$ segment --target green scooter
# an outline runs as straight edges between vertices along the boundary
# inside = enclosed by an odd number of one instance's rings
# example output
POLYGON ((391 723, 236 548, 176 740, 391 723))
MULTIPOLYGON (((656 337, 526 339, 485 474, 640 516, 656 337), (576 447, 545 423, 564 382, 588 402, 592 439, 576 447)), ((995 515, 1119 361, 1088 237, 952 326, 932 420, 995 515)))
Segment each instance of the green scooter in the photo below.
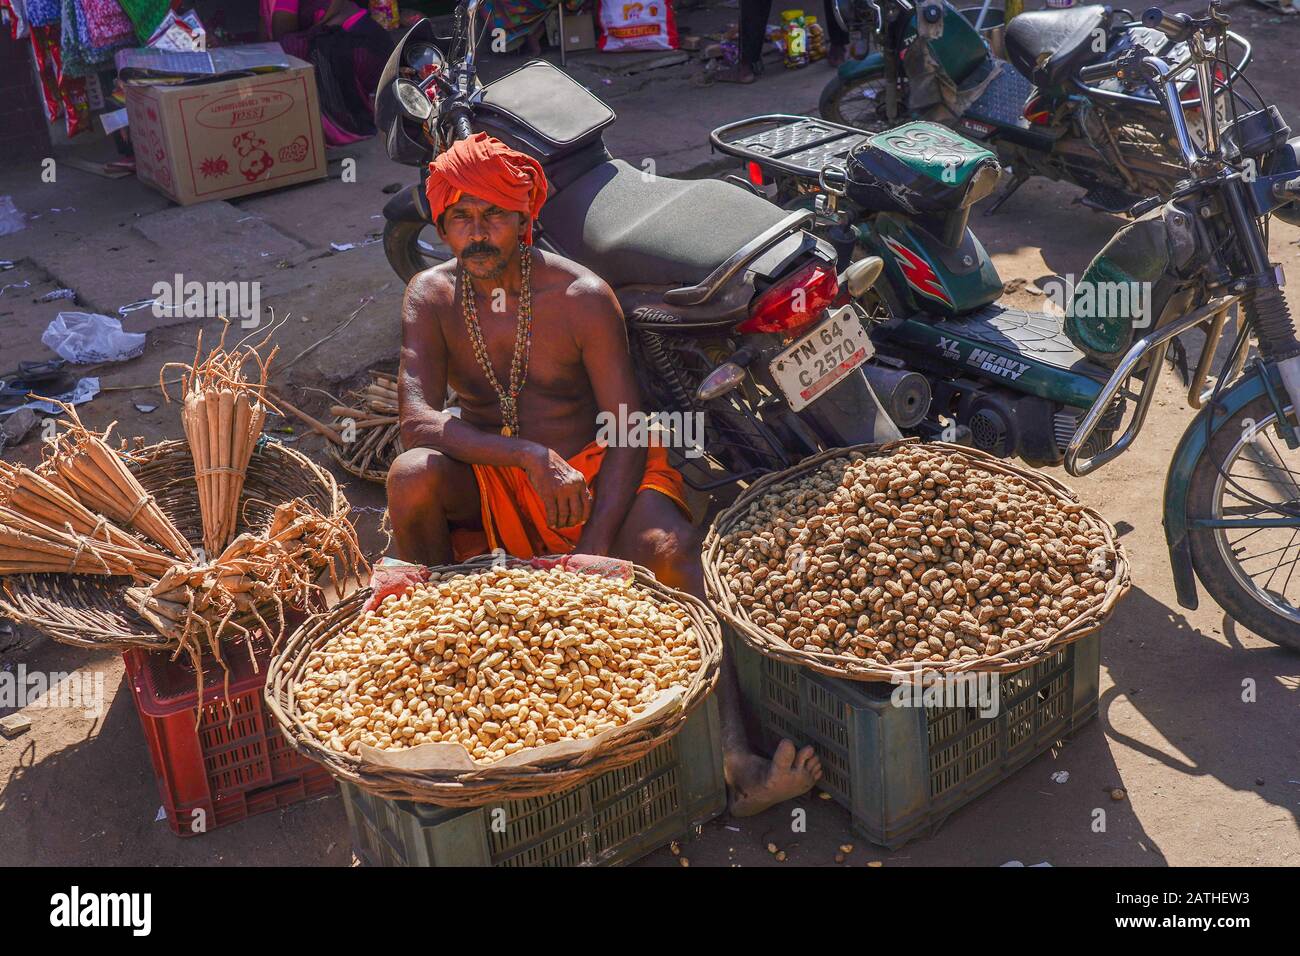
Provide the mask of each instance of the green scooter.
POLYGON ((1207 336, 1189 380, 1188 403, 1200 411, 1183 436, 1167 473, 1164 522, 1179 602, 1197 607, 1196 579, 1232 617, 1273 642, 1300 650, 1300 343, 1282 289, 1283 275, 1269 260, 1265 224, 1270 214, 1300 225, 1300 145, 1274 106, 1256 105, 1227 124, 1209 123, 1204 147, 1191 137, 1179 92, 1180 74, 1192 70, 1202 89, 1251 108, 1229 78, 1215 78, 1215 53, 1229 22, 1215 2, 1203 18, 1149 9, 1143 20, 1192 51, 1176 68, 1140 49, 1079 71, 1086 82, 1110 79, 1155 90, 1171 121, 1185 173, 1168 200, 1152 196, 1097 254, 1078 283, 1056 290, 1065 317, 999 305, 1004 283, 967 222, 971 205, 993 193, 1000 175, 994 154, 943 126, 920 121, 872 134, 805 116, 763 116, 715 129, 713 147, 744 160, 748 176, 731 178, 792 208, 813 208, 817 231, 834 245, 843 263, 875 256, 884 270, 870 290, 852 296, 877 353, 863 370, 896 422, 913 433, 962 440, 997 454, 1086 476, 1131 448, 1144 423, 1167 357, 1193 329, 1207 336), (1228 361, 1211 385, 1211 366, 1230 313, 1241 311, 1228 361))

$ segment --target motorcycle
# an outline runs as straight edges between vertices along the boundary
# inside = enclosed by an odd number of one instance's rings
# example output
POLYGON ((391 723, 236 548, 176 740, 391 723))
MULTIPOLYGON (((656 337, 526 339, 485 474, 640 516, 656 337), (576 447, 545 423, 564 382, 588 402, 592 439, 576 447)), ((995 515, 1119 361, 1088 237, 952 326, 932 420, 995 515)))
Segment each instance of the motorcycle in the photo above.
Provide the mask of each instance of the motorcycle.
POLYGON ((435 241, 424 185, 429 161, 453 142, 482 130, 539 160, 549 181, 549 195, 533 231, 536 246, 580 262, 612 286, 626 316, 632 353, 644 398, 671 423, 703 417, 703 449, 670 448, 673 461, 693 488, 725 494, 759 475, 787 467, 819 449, 899 438, 861 369, 870 353, 870 338, 850 307, 850 295, 863 295, 880 270, 874 263, 855 263, 837 273, 834 248, 803 229, 814 217, 809 211, 789 211, 724 181, 659 178, 610 155, 601 137, 615 113, 582 86, 546 61, 536 60, 486 86, 478 82, 474 57, 482 33, 479 0, 458 5, 453 37, 439 37, 428 19, 415 24, 396 47, 380 79, 375 116, 392 160, 422 168, 421 182, 394 196, 386 205, 384 240, 390 263, 404 280, 450 255, 435 241))
POLYGON ((1199 412, 1184 433, 1169 467, 1164 492, 1164 527, 1179 603, 1195 609, 1199 583, 1232 617, 1273 642, 1300 650, 1300 344, 1282 289, 1284 276, 1268 259, 1268 217, 1300 225, 1300 145, 1274 105, 1252 104, 1229 77, 1214 78, 1228 21, 1214 1, 1203 18, 1148 9, 1142 22, 1190 48, 1178 66, 1136 47, 1117 59, 1074 68, 1081 83, 1115 79, 1127 89, 1153 89, 1165 109, 1178 144, 1183 173, 1167 198, 1149 197, 1096 255, 1079 282, 1058 288, 1062 315, 1030 312, 998 303, 1004 283, 967 222, 971 206, 995 190, 1000 170, 992 152, 943 126, 918 120, 877 134, 802 116, 767 115, 720 127, 710 136, 715 148, 744 160, 751 189, 772 193, 784 206, 813 210, 816 229, 836 247, 843 261, 882 259, 884 275, 859 302, 882 368, 926 381, 901 408, 915 433, 965 439, 981 449, 1081 476, 1097 470, 1131 448, 1143 426, 1168 356, 1196 329, 1206 336, 1194 372, 1188 369, 1188 403, 1199 412), (1226 123, 1208 120, 1204 146, 1192 139, 1179 80, 1188 71, 1208 99, 1222 93, 1234 118, 1226 123), (1239 307, 1241 317, 1227 361, 1211 386, 1206 384, 1230 313, 1239 307))
MULTIPOLYGON (((1077 77, 1080 66, 1114 61, 1140 47, 1174 67, 1188 58, 1187 44, 1134 21, 1131 14, 1099 5, 1021 13, 998 31, 1007 59, 998 58, 964 14, 942 0, 844 0, 849 14, 836 7, 839 20, 859 22, 878 48, 862 59, 846 61, 821 94, 820 115, 826 120, 875 132, 911 119, 930 119, 991 147, 1013 175, 986 214, 992 214, 1032 175, 1079 185, 1086 191, 1080 203, 1099 210, 1120 214, 1148 195, 1168 196, 1183 174, 1174 132, 1155 92, 1145 83, 1124 87, 1110 79, 1087 84, 1077 77)), ((1225 31, 1216 58, 1220 84, 1227 75, 1238 77, 1252 59, 1251 45, 1240 35, 1225 31)), ((1203 148, 1206 127, 1195 77, 1189 74, 1177 82, 1190 134, 1203 148)), ((1228 103, 1220 96, 1206 109, 1222 125, 1228 103)))

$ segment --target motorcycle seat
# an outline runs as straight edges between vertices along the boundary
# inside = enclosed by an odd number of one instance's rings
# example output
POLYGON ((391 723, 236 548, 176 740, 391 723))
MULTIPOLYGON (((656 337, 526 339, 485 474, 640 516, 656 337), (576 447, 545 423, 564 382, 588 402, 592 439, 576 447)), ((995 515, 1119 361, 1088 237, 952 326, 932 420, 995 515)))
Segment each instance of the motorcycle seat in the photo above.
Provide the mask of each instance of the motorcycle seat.
POLYGON ((929 122, 917 121, 872 135, 850 151, 846 165, 848 196, 854 203, 873 211, 928 215, 952 212, 967 208, 990 194, 999 182, 1000 167, 993 153, 946 128, 929 122))
POLYGON ((539 217, 546 234, 568 256, 586 265, 614 289, 630 285, 689 285, 699 282, 749 241, 787 216, 789 212, 735 185, 717 180, 679 180, 651 175, 618 159, 596 165, 547 202, 539 217))
POLYGON ((1021 74, 1041 87, 1060 86, 1076 73, 1078 69, 1100 56, 1093 46, 1097 30, 1106 31, 1110 15, 1107 6, 1090 5, 1076 8, 1024 12, 1013 18, 1006 28, 1005 45, 1008 59, 1021 74))

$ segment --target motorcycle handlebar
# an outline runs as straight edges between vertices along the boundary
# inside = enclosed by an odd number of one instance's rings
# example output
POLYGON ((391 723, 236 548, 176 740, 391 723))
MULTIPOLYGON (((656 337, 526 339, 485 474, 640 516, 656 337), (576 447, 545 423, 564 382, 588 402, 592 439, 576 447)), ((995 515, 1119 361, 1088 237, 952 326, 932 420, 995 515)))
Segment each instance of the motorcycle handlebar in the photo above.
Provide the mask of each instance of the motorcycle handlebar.
POLYGON ((1110 61, 1102 63, 1086 66, 1080 69, 1079 74, 1080 79, 1086 83, 1097 82, 1113 78, 1118 75, 1120 68, 1118 61, 1110 61))
POLYGON ((1190 38, 1193 28, 1192 18, 1188 15, 1183 13, 1170 14, 1166 13, 1158 7, 1153 6, 1145 10, 1142 16, 1142 24, 1148 28, 1158 30, 1176 42, 1182 42, 1190 38))

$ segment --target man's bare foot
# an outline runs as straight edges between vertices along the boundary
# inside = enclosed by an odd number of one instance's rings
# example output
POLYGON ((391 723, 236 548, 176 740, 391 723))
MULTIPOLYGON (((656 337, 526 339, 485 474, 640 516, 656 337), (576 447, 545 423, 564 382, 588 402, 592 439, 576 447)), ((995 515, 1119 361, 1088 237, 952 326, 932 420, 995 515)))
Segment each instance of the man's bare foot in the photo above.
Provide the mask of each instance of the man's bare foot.
POLYGON ((797 751, 789 740, 782 740, 770 761, 752 752, 728 756, 725 767, 730 799, 729 808, 731 814, 738 817, 754 815, 776 804, 807 792, 823 776, 821 767, 812 745, 797 751))
POLYGON ((720 70, 713 74, 713 81, 718 82, 746 84, 752 84, 757 80, 757 76, 751 67, 742 63, 738 63, 730 67, 720 70))

